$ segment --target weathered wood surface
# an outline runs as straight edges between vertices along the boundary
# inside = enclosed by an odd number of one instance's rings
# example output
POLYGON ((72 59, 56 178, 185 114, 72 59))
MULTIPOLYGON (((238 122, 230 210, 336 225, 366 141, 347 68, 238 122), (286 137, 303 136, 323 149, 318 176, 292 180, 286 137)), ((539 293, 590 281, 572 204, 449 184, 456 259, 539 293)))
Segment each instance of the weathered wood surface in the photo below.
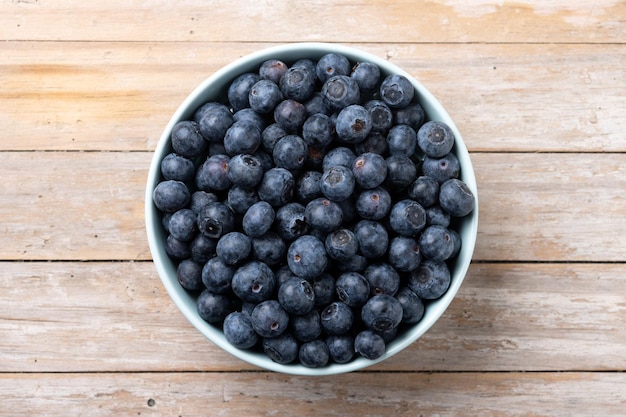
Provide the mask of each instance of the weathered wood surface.
MULTIPOLYGON (((626 209, 626 153, 481 153, 475 152, 472 157, 479 187, 479 233, 474 259, 480 261, 623 261, 626 244, 626 223, 622 220, 626 209)), ((144 223, 144 196, 147 172, 152 154, 147 152, 0 152, 0 217, 4 222, 0 236, 0 260, 150 260, 144 223)))
MULTIPOLYGON (((625 151, 626 111, 626 45, 552 44, 468 44, 375 43, 354 46, 390 60, 414 75, 442 102, 456 122, 470 151, 509 151, 606 152, 625 151)), ((167 121, 186 96, 201 82, 221 67, 245 54, 275 44, 207 42, 173 43, 133 42, 4 42, 2 49, 4 62, 0 66, 0 78, 4 87, 0 90, 0 123, 11 128, 0 144, 0 150, 91 150, 152 151, 167 121)))
POLYGON ((130 415, 459 416, 624 416, 626 408, 626 221, 626 3, 622 1, 409 1, 183 1, 105 2, 21 0, 0 3, 0 349, 0 416, 130 415), (217 349, 188 323, 167 295, 152 264, 144 226, 144 190, 151 154, 169 117, 192 89, 220 67, 250 52, 281 42, 326 41, 349 44, 393 61, 419 79, 438 98, 454 118, 471 153, 479 186, 480 218, 474 261, 459 294, 439 322, 416 343, 387 362, 355 374, 322 378, 300 378, 264 372, 217 349))
MULTIPOLYGON (((252 370, 256 368, 226 354, 207 340, 189 324, 168 297, 155 272, 151 262, 0 262, 0 292, 3 296, 0 312, 1 355, 0 372, 224 371, 252 370)), ((499 263, 495 264, 473 264, 459 294, 441 320, 421 339, 405 351, 370 369, 389 371, 617 371, 626 369, 626 282, 623 278, 623 266, 610 264, 551 264, 499 263)))
POLYGON ((269 0, 263 1, 249 0, 239 1, 234 8, 232 2, 223 0, 190 0, 178 2, 161 1, 127 2, 119 0, 95 3, 77 0, 58 2, 31 0, 5 1, 0 17, 0 39, 15 40, 135 40, 191 42, 203 40, 237 42, 250 40, 280 42, 312 40, 351 42, 448 42, 461 43, 482 42, 533 43, 556 42, 612 43, 624 41, 626 30, 626 5, 620 0, 598 0, 590 2, 559 0, 547 2, 524 0, 509 2, 486 0, 469 2, 462 0, 400 1, 378 0, 367 2, 352 0, 338 2, 326 0, 292 1, 269 0))
POLYGON ((548 373, 361 373, 331 377, 309 378, 263 373, 188 373, 82 374, 0 374, 0 416, 28 415, 63 416, 70 415, 101 416, 121 415, 128 416, 281 416, 422 416, 531 416, 554 417, 587 416, 620 417, 624 415, 626 373, 592 373, 582 372, 548 373))

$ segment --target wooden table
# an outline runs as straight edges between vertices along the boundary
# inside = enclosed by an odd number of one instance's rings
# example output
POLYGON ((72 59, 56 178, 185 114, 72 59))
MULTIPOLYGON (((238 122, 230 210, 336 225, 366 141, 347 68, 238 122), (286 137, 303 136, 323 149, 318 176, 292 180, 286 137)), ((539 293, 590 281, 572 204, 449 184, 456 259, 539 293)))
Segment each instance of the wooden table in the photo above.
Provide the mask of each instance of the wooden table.
POLYGON ((0 415, 5 416, 153 416, 393 416, 626 416, 626 126, 626 2, 613 0, 499 1, 325 1, 70 1, 3 1, 0 7, 0 136, 0 415), (435 94, 457 122, 470 150, 479 184, 480 218, 478 241, 470 270, 459 294, 441 320, 420 341, 387 362, 354 374, 319 378, 304 378, 263 372, 219 350, 188 323, 168 297, 152 264, 144 226, 144 190, 149 162, 158 139, 171 114, 194 87, 220 67, 259 48, 292 41, 324 41, 344 43, 377 54, 407 69, 435 94))

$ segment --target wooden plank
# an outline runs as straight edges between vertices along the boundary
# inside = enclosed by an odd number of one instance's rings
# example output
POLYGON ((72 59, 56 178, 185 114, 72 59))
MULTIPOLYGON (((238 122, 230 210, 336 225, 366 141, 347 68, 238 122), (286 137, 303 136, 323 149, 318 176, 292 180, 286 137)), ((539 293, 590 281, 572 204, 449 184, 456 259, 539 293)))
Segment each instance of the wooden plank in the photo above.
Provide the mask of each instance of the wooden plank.
POLYGON ((287 42, 300 40, 370 42, 547 42, 581 42, 608 43, 624 41, 626 8, 623 2, 611 0, 589 2, 560 0, 547 3, 529 0, 508 2, 492 0, 470 3, 457 0, 435 0, 418 3, 409 0, 360 2, 356 0, 344 1, 316 0, 296 3, 275 1, 260 2, 251 0, 239 1, 236 8, 226 1, 189 1, 172 3, 167 1, 127 2, 118 0, 101 3, 68 1, 60 2, 20 1, 4 2, 0 14, 0 40, 89 40, 226 41, 230 42, 255 41, 287 42))
MULTIPOLYGON (((360 43, 355 46, 390 60, 414 75, 437 96, 455 120, 471 151, 533 151, 602 152, 626 151, 623 133, 626 129, 626 73, 622 70, 626 57, 626 45, 603 45, 601 49, 594 45, 406 44, 372 44, 360 43)), ((236 44, 228 43, 40 42, 8 42, 3 45, 4 62, 0 66, 0 78, 4 86, 0 94, 0 125, 4 127, 0 143, 0 150, 153 150, 163 129, 178 106, 197 85, 221 67, 245 54, 272 45, 255 43, 236 44)))
POLYGON ((469 373, 432 374, 426 373, 357 373, 334 377, 306 378, 264 373, 222 373, 106 374, 0 374, 0 416, 29 415, 66 416, 69 409, 73 415, 106 416, 114 415, 169 416, 264 416, 438 416, 517 416, 568 417, 574 415, 597 416, 624 416, 626 374, 620 373, 469 373))
MULTIPOLYGON (((623 191, 626 187, 626 154, 539 154, 473 153, 472 158, 479 186, 479 232, 474 256, 475 260, 520 261, 623 261, 626 244, 626 224, 622 221, 626 205, 623 191)), ((0 217, 3 221, 0 237, 0 260, 150 260, 144 223, 144 194, 147 172, 152 154, 145 152, 0 152, 0 217)))
MULTIPOLYGON (((174 305, 162 286, 151 262, 5 262, 0 264, 0 292, 4 301, 0 304, 0 372, 52 372, 223 371, 252 370, 256 368, 220 350, 190 325, 174 305)), ((473 264, 458 295, 442 318, 417 342, 389 360, 370 369, 376 371, 626 371, 626 330, 622 324, 626 321, 626 282, 623 278, 624 265, 616 264, 473 264)))

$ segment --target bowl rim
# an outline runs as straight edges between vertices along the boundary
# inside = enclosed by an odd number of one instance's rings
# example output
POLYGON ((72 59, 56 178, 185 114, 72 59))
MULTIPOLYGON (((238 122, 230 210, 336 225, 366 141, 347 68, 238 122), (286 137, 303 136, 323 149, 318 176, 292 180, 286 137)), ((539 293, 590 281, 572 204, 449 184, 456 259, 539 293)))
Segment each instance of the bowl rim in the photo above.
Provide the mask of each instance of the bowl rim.
POLYGON ((474 170, 466 145, 452 118, 441 104, 421 82, 398 66, 374 54, 347 45, 319 42, 296 42, 273 46, 258 50, 233 61, 210 75, 191 92, 179 106, 164 129, 154 151, 149 169, 145 192, 145 224, 149 247, 157 273, 169 296, 188 321, 209 340, 226 352, 252 365, 268 370, 286 374, 309 376, 332 375, 351 372, 372 366, 393 356, 413 343, 429 330, 444 313, 456 295, 466 275, 473 256, 478 227, 478 193, 474 170), (369 61, 378 65, 383 74, 395 73, 407 77, 415 88, 418 99, 424 108, 429 120, 439 120, 449 125, 455 136, 454 151, 462 167, 461 178, 475 195, 475 207, 472 213, 463 219, 464 237, 461 250, 454 262, 450 286, 445 294, 434 302, 436 311, 425 315, 423 319, 404 333, 404 337, 395 339, 388 347, 384 355, 374 360, 358 357, 345 364, 332 363, 321 368, 309 368, 299 364, 278 364, 262 353, 235 348, 225 338, 221 330, 200 318, 194 306, 189 305, 191 296, 178 284, 175 272, 172 280, 171 271, 173 264, 160 243, 163 234, 160 216, 152 201, 152 193, 161 178, 160 162, 170 148, 170 137, 173 126, 179 121, 190 117, 193 111, 211 95, 213 84, 222 85, 221 89, 238 74, 257 68, 266 59, 281 59, 285 61, 293 61, 303 58, 318 58, 330 52, 346 55, 351 62, 369 61))

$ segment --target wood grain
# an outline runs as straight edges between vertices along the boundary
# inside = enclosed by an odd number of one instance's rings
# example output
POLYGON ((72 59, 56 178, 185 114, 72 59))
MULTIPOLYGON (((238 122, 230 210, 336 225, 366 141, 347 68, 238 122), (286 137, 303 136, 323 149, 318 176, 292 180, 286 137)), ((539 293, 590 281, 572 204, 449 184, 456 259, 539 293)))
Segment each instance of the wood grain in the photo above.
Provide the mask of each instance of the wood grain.
MULTIPOLYGON (((255 370, 256 368, 220 350, 188 323, 166 293, 151 262, 0 262, 0 293, 4 295, 0 308, 0 372, 121 372, 224 371, 255 370)), ((473 264, 458 295, 442 318, 416 343, 384 363, 370 369, 374 371, 498 371, 618 371, 626 369, 626 330, 622 324, 626 321, 626 282, 623 278, 623 266, 611 264, 505 264, 473 264)))
MULTIPOLYGON (((479 232, 474 256, 475 260, 536 261, 623 261, 626 244, 626 225, 622 220, 626 207, 626 154, 565 154, 557 153, 531 154, 473 153, 472 158, 479 186, 479 232)), ((0 238, 0 260, 151 260, 144 226, 144 197, 147 172, 152 154, 145 152, 0 152, 0 217, 4 221, 0 238)))
POLYGON ((232 2, 190 0, 182 2, 155 0, 136 3, 117 0, 104 3, 83 2, 76 0, 59 3, 33 0, 6 2, 0 14, 0 39, 4 40, 93 41, 113 40, 186 41, 220 41, 237 42, 251 39, 274 42, 288 42, 297 40, 359 42, 461 42, 465 43, 480 42, 570 42, 605 43, 624 42, 626 7, 622 1, 602 0, 591 3, 560 0, 547 3, 524 0, 505 2, 490 0, 468 3, 461 0, 435 0, 416 3, 410 0, 391 1, 381 0, 366 2, 354 0, 339 2, 320 0, 301 2, 270 0, 266 1, 244 0, 233 7, 232 2))
MULTIPOLYGON (((470 151, 490 151, 625 152, 626 148, 623 133, 626 129, 626 73, 622 70, 626 57, 626 45, 605 45, 601 48, 586 44, 565 45, 543 44, 522 45, 500 44, 377 44, 359 43, 354 46, 390 60, 414 75, 438 98, 452 115, 470 151)), ((7 60, 0 66, 0 79, 3 85, 0 95, 0 122, 7 127, 0 142, 0 150, 87 150, 152 151, 169 119, 188 94, 208 76, 237 58, 273 44, 208 42, 172 43, 130 42, 5 42, 2 48, 7 60)))
POLYGON ((75 415, 104 416, 116 415, 167 416, 260 416, 345 416, 349 415, 376 416, 507 416, 568 417, 575 415, 616 417, 623 416, 626 378, 624 373, 442 373, 359 373, 335 377, 306 378, 264 373, 225 373, 110 374, 0 374, 0 416, 29 415, 66 416, 70 408, 75 415), (37 395, 37 401, 32 401, 32 394, 37 395))

